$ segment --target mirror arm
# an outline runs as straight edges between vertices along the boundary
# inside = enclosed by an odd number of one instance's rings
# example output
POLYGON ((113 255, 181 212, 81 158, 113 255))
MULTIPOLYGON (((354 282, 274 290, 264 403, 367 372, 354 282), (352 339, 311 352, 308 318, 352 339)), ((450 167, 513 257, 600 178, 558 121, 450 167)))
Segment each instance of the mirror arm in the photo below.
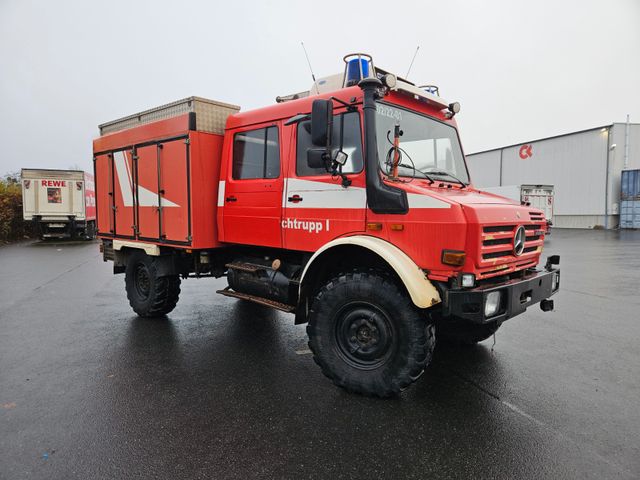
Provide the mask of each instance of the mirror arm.
POLYGON ((346 107, 348 109, 346 110, 352 111, 356 110, 357 107, 355 105, 351 104, 348 103, 336 97, 332 96, 331 98, 330 96, 330 100, 334 101, 346 107))
POLYGON ((305 114, 301 113, 299 113, 292 117, 287 120, 284 124, 286 126, 304 121, 309 119, 311 115, 310 113, 305 114))
POLYGON ((352 182, 341 170, 342 166, 333 160, 331 167, 331 171, 330 172, 332 176, 339 176, 341 179, 341 185, 343 188, 347 188, 351 186, 352 182))

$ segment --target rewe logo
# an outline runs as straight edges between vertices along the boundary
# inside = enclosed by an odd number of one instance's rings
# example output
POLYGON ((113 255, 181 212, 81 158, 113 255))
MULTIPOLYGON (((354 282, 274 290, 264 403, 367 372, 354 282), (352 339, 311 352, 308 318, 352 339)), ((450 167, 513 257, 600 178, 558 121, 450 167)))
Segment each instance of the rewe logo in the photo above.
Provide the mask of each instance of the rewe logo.
MULTIPOLYGON (((133 194, 133 188, 134 188, 130 166, 124 151, 115 152, 113 158, 119 185, 121 190, 124 204, 125 207, 133 207, 134 203, 133 194)), ((138 205, 142 207, 158 207, 158 194, 138 185, 138 205)), ((165 198, 161 198, 162 207, 178 207, 180 206, 170 201, 165 198)))
POLYGON ((61 180, 42 180, 41 182, 41 186, 46 187, 64 187, 66 186, 66 182, 61 180))

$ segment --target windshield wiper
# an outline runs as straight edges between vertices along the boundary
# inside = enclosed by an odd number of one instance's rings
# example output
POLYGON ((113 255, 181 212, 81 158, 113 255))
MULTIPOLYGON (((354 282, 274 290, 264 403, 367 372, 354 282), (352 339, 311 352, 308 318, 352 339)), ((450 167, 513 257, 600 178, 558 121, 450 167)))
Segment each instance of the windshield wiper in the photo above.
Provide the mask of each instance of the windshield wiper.
POLYGON ((434 179, 427 174, 427 173, 414 168, 413 165, 411 165, 402 163, 397 166, 413 170, 415 173, 419 173, 433 184, 434 183, 434 179))
MULTIPOLYGON (((461 188, 466 188, 467 184, 452 174, 448 172, 444 171, 439 171, 430 170, 428 173, 439 176, 446 176, 451 178, 461 185, 461 188)), ((421 170, 421 173, 427 174, 421 170)))

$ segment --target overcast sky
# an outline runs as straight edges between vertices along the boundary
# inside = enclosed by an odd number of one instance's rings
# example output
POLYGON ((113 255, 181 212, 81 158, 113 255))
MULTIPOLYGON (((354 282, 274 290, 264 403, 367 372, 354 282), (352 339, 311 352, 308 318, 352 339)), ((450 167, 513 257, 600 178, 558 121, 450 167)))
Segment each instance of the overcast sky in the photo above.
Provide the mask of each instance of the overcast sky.
POLYGON ((630 113, 632 122, 640 122, 640 0, 432 1, 242 1, 63 1, 0 0, 0 174, 26 167, 65 168, 75 165, 91 170, 91 144, 100 123, 194 94, 242 106, 243 111, 271 104, 276 96, 308 89, 312 82, 299 41, 304 40, 317 78, 343 70, 342 56, 355 50, 370 53, 376 64, 404 76, 417 44, 420 49, 409 78, 419 84, 438 84, 443 98, 462 103, 458 120, 466 153, 621 121, 630 113))

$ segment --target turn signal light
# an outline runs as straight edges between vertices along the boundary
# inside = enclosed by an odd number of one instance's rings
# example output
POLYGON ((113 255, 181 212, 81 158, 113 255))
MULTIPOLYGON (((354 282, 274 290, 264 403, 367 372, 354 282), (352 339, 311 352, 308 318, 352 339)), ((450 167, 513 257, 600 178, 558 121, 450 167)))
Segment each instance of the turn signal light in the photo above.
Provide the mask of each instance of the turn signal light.
POLYGON ((390 224, 390 229, 393 231, 403 231, 404 229, 404 225, 402 224, 390 224))
POLYGON ((382 230, 382 223, 367 223, 366 228, 367 226, 367 230, 378 231, 382 230))
POLYGON ((466 256, 464 252, 449 250, 442 250, 442 257, 441 262, 444 264, 455 266, 460 266, 464 265, 466 256))

